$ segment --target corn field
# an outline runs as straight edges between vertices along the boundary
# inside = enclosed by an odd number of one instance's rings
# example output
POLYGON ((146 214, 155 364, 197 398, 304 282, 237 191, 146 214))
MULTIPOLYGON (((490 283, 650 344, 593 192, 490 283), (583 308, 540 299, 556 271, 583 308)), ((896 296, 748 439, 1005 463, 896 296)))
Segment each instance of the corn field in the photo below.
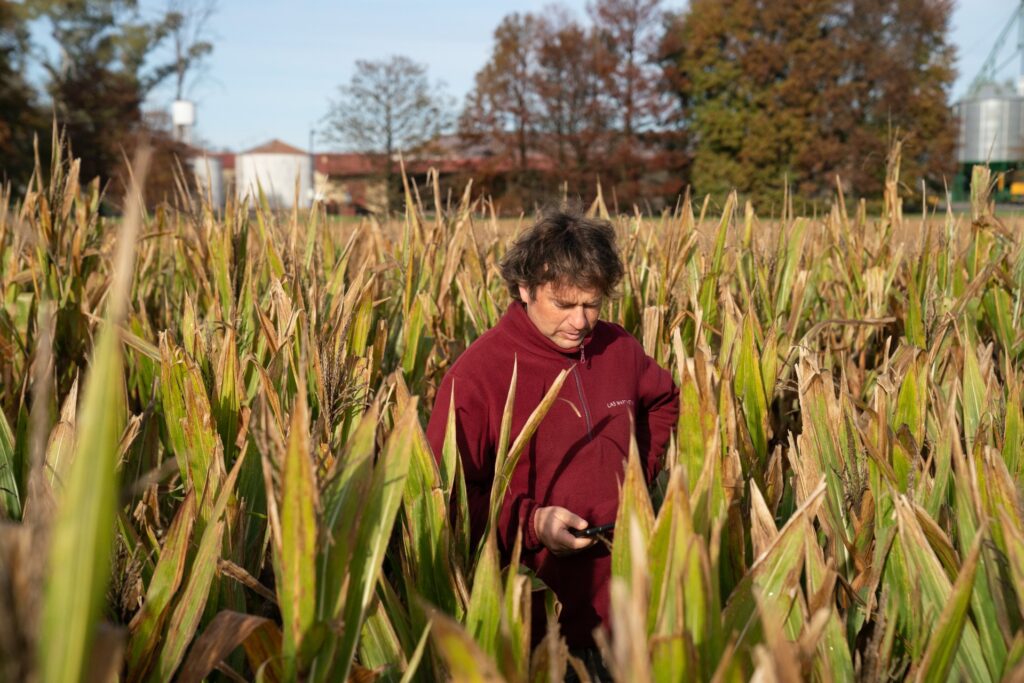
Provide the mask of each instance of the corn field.
MULTIPOLYGON (((505 567, 492 532, 470 547, 466 495, 453 430, 437 463, 422 433, 440 377, 464 348, 499 319, 508 297, 496 267, 510 236, 483 202, 443 202, 437 184, 407 186, 405 219, 328 228, 319 212, 282 214, 232 205, 221 216, 182 193, 178 208, 147 213, 130 200, 123 221, 101 217, 99 187, 79 184, 78 162, 58 155, 22 197, 0 196, 0 679, 50 682, 203 680, 318 681, 558 681, 581 666, 558 635, 557 598, 547 591, 544 614, 531 614, 531 593, 547 589, 518 565, 518 545, 505 567), (545 640, 531 649, 530 622, 547 623, 545 640)), ((912 242, 892 239, 904 231, 897 147, 889 160, 884 214, 875 219, 837 195, 827 216, 764 222, 732 195, 720 208, 688 199, 664 216, 614 216, 627 271, 619 296, 606 303, 601 317, 624 325, 678 382, 683 409, 661 476, 649 489, 635 455, 624 468, 612 561, 612 629, 596 638, 616 681, 853 680, 1024 680, 1024 381, 1022 315, 1024 244, 1019 224, 996 219, 987 199, 988 171, 977 168, 970 216, 932 216, 912 242)), ((506 434, 495 469, 510 470, 558 390, 556 385, 520 434, 506 434)), ((137 182, 147 174, 144 154, 133 166, 137 182)), ((608 216, 599 194, 590 211, 608 216)))

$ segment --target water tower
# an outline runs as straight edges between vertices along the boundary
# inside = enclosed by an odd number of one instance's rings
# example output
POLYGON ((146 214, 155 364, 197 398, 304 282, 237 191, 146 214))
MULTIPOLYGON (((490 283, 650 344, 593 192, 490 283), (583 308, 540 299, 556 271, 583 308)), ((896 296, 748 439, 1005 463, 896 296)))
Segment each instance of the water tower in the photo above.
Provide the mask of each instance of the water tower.
POLYGON ((954 111, 959 122, 959 133, 957 151, 959 169, 952 189, 954 200, 965 201, 970 195, 971 168, 978 164, 989 164, 997 181, 993 194, 996 201, 1024 202, 1024 0, 1018 6, 995 42, 979 73, 973 80, 965 97, 954 105, 954 111), (1017 61, 1021 67, 1012 82, 1001 84, 998 79, 1003 70, 1017 61), (1016 44, 1014 49, 1007 48, 1016 32, 1016 44))
POLYGON ((174 129, 174 136, 176 140, 187 145, 191 145, 192 129, 194 127, 196 119, 194 103, 188 100, 178 99, 173 102, 172 107, 172 121, 174 129))

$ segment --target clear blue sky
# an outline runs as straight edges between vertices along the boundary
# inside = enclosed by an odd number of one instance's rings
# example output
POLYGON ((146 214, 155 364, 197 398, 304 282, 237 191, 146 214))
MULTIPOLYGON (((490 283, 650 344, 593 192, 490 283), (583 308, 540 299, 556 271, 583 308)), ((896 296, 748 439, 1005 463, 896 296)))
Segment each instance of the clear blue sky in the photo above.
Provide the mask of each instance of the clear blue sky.
MULTIPOLYGON (((197 104, 197 134, 213 147, 243 151, 275 137, 306 149, 311 128, 319 127, 338 86, 349 79, 355 59, 375 59, 401 53, 428 65, 431 79, 446 81, 448 91, 460 105, 478 69, 485 63, 492 46, 492 34, 502 17, 511 12, 541 11, 547 0, 345 0, 330 2, 323 0, 221 0, 210 27, 217 46, 208 61, 206 75, 188 94, 197 104)), ((957 47, 959 76, 952 94, 959 97, 980 67, 1019 0, 958 0, 952 23, 952 40, 957 47)), ((168 108, 174 92, 169 85, 154 92, 147 107, 168 108)), ((566 0, 563 4, 583 19, 586 0, 566 0)), ((1017 59, 1001 75, 1014 79, 1021 63, 1017 59)), ((667 0, 666 7, 676 10, 685 6, 685 0, 667 0)), ((1011 51, 1017 40, 1013 34, 1007 47, 1011 51)), ((149 0, 143 4, 157 7, 161 3, 149 0)))

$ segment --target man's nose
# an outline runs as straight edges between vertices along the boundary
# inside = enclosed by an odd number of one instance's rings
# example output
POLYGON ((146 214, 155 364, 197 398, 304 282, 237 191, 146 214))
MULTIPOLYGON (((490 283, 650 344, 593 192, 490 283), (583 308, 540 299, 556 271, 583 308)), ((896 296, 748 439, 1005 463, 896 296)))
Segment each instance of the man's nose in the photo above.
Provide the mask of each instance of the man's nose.
POLYGON ((580 330, 584 329, 587 325, 586 317, 582 306, 572 308, 570 320, 575 329, 580 330))

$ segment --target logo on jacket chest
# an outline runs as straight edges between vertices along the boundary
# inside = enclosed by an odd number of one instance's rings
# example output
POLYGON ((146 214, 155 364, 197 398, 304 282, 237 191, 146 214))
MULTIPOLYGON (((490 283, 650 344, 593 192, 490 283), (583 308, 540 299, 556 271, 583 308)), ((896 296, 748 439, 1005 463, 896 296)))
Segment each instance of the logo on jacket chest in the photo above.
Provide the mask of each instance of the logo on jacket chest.
POLYGON ((609 401, 606 406, 608 409, 612 409, 625 406, 632 407, 635 402, 631 399, 620 399, 618 400, 609 401))

